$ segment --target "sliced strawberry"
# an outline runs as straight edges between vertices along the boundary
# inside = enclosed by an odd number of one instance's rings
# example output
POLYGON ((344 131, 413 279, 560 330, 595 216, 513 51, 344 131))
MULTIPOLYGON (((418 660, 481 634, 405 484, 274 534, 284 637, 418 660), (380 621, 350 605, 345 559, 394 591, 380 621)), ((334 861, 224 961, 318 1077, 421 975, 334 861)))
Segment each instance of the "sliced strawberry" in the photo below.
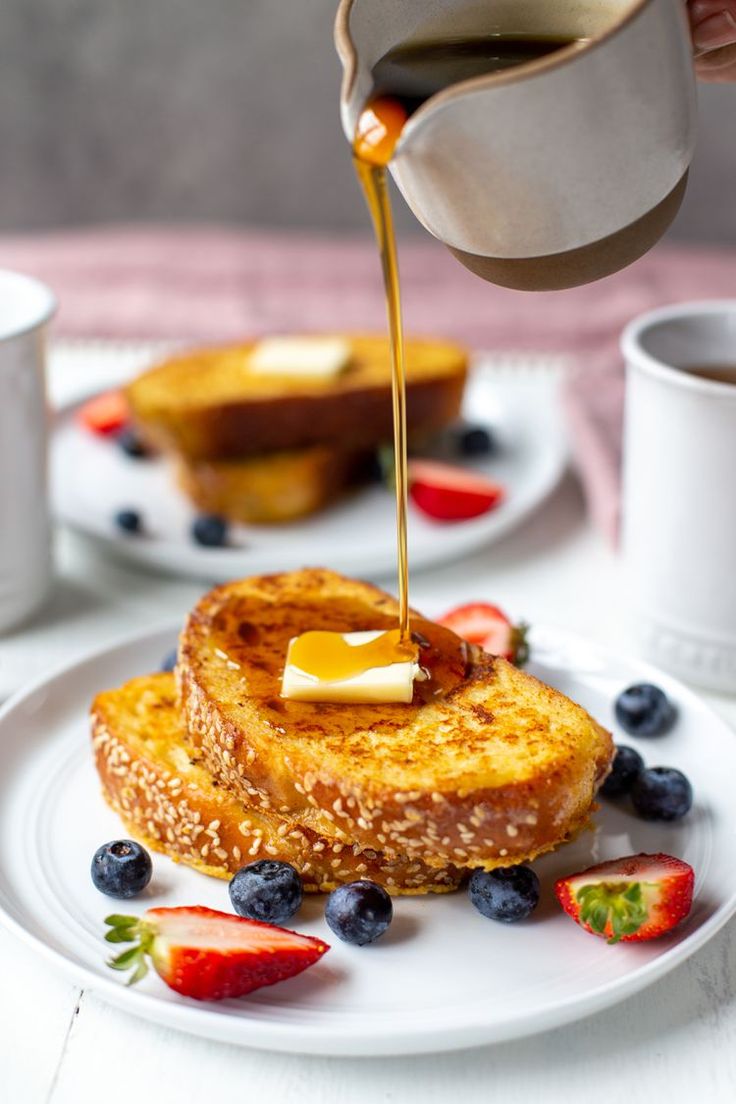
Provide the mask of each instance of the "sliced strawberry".
POLYGON ((106 921, 110 928, 105 937, 111 943, 134 942, 133 946, 107 963, 113 968, 120 970, 135 969, 128 984, 137 983, 147 972, 147 956, 166 985, 180 994, 200 1000, 216 1000, 240 996, 299 974, 318 960, 330 947, 323 941, 271 925, 198 906, 150 909, 141 917, 111 915, 106 921))
POLYGON ((529 647, 527 641, 528 626, 522 623, 514 625, 500 608, 490 604, 477 602, 460 606, 450 611, 438 620, 439 624, 449 628, 462 638, 470 643, 479 645, 490 654, 500 656, 519 666, 523 666, 529 657, 529 647))
POLYGON ((688 915, 692 904, 694 877, 693 869, 682 860, 662 853, 640 854, 603 863, 556 881, 555 892, 563 910, 588 932, 604 937, 609 943, 645 941, 659 937, 669 932, 688 915))
POLYGON ((109 391, 96 396, 85 403, 79 411, 78 417, 82 425, 93 433, 105 436, 116 433, 124 427, 129 420, 130 414, 127 401, 123 393, 119 391, 109 391))
POLYGON ((501 503, 505 496, 504 488, 499 484, 467 469, 430 460, 412 460, 409 465, 409 494, 416 506, 431 518, 444 521, 466 520, 486 513, 501 503))

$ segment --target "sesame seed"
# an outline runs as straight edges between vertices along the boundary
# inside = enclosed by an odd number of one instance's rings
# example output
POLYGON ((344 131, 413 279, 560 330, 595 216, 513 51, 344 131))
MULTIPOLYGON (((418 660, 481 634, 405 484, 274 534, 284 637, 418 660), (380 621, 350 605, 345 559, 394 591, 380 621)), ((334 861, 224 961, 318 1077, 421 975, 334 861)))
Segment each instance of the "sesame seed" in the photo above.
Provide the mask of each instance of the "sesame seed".
POLYGON ((518 836, 518 828, 512 824, 506 824, 506 831, 509 837, 515 838, 514 837, 518 836))

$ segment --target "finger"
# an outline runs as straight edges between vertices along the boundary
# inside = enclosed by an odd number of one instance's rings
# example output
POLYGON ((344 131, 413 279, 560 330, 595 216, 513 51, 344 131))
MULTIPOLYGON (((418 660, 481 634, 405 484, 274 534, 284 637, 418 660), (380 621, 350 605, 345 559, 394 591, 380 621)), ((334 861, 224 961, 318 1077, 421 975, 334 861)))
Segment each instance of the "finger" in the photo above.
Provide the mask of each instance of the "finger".
POLYGON ((705 52, 696 59, 696 69, 699 79, 713 83, 736 82, 736 42, 734 44, 705 52))
MULTIPOLYGON (((691 21, 693 41, 697 51, 716 49, 736 42, 736 13, 722 7, 717 11, 710 10, 705 16, 698 19, 694 10, 691 16, 691 21)), ((720 0, 722 6, 724 0, 720 0)))
POLYGON ((736 16, 736 0, 690 0, 688 7, 691 24, 695 25, 702 22, 711 16, 726 11, 736 16))

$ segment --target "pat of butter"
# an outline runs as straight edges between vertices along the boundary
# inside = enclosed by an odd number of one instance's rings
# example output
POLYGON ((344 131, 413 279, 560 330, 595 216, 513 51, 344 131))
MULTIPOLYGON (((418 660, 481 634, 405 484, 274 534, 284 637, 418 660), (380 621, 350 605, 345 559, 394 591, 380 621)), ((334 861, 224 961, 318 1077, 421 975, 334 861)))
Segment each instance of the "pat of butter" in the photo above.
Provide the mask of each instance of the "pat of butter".
POLYGON ((351 357, 351 347, 349 341, 339 338, 301 337, 273 337, 260 341, 248 358, 248 369, 256 375, 328 380, 338 377, 349 364, 351 357))
MULTIPOLYGON (((413 696, 413 684, 415 679, 424 677, 419 664, 410 660, 381 667, 369 668, 344 680, 324 680, 301 670, 289 661, 296 637, 290 641, 282 682, 281 697, 292 700, 338 703, 411 703, 413 696)), ((346 643, 353 646, 366 644, 382 635, 382 631, 363 631, 340 634, 346 643)))

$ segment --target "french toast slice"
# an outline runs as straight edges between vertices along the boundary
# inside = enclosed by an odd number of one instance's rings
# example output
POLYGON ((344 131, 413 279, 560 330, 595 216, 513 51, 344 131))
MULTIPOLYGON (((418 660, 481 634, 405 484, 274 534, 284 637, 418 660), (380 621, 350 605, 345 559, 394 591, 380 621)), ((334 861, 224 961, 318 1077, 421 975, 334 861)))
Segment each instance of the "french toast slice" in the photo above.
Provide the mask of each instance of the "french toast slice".
MULTIPOLYGON (((325 379, 259 375, 248 370, 248 357, 258 343, 195 350, 174 356, 148 370, 130 384, 126 392, 133 418, 148 442, 164 451, 181 453, 191 460, 237 458, 270 451, 296 449, 318 444, 361 450, 393 439, 389 342, 382 336, 348 336, 352 354, 347 368, 336 377, 325 379)), ((447 342, 411 338, 406 341, 407 406, 408 432, 413 439, 429 436, 456 418, 459 412, 467 369, 467 354, 460 346, 447 342)))
POLYGON ((177 483, 198 509, 204 512, 222 516, 233 522, 248 524, 274 524, 288 522, 311 514, 325 507, 360 479, 367 468, 366 456, 334 447, 315 445, 306 448, 268 453, 236 460, 190 460, 180 455, 173 457, 177 483))
POLYGON ((609 769, 613 751, 612 738, 582 707, 505 661, 468 648, 453 632, 412 613, 411 627, 420 643, 420 662, 432 675, 430 682, 416 682, 412 704, 351 705, 289 701, 280 698, 280 682, 289 640, 303 631, 323 629, 344 632, 395 627, 398 616, 397 600, 377 588, 319 568, 252 578, 214 588, 192 611, 180 637, 177 677, 188 729, 209 767, 231 791, 262 808, 286 811, 318 832, 380 850, 387 855, 410 855, 436 867, 451 863, 489 869, 525 861, 564 842, 587 824, 597 789, 609 769))
POLYGON ((173 674, 160 673, 134 679, 120 688, 100 693, 92 704, 91 719, 94 756, 106 801, 120 816, 128 832, 150 847, 209 875, 226 879, 247 863, 263 857, 290 862, 302 876, 307 891, 328 891, 346 882, 368 878, 385 886, 393 895, 448 891, 457 887, 464 873, 452 865, 442 870, 428 868, 420 861, 407 859, 389 860, 377 852, 322 837, 286 817, 245 805, 217 783, 202 764, 202 756, 187 737, 178 706, 173 674))

